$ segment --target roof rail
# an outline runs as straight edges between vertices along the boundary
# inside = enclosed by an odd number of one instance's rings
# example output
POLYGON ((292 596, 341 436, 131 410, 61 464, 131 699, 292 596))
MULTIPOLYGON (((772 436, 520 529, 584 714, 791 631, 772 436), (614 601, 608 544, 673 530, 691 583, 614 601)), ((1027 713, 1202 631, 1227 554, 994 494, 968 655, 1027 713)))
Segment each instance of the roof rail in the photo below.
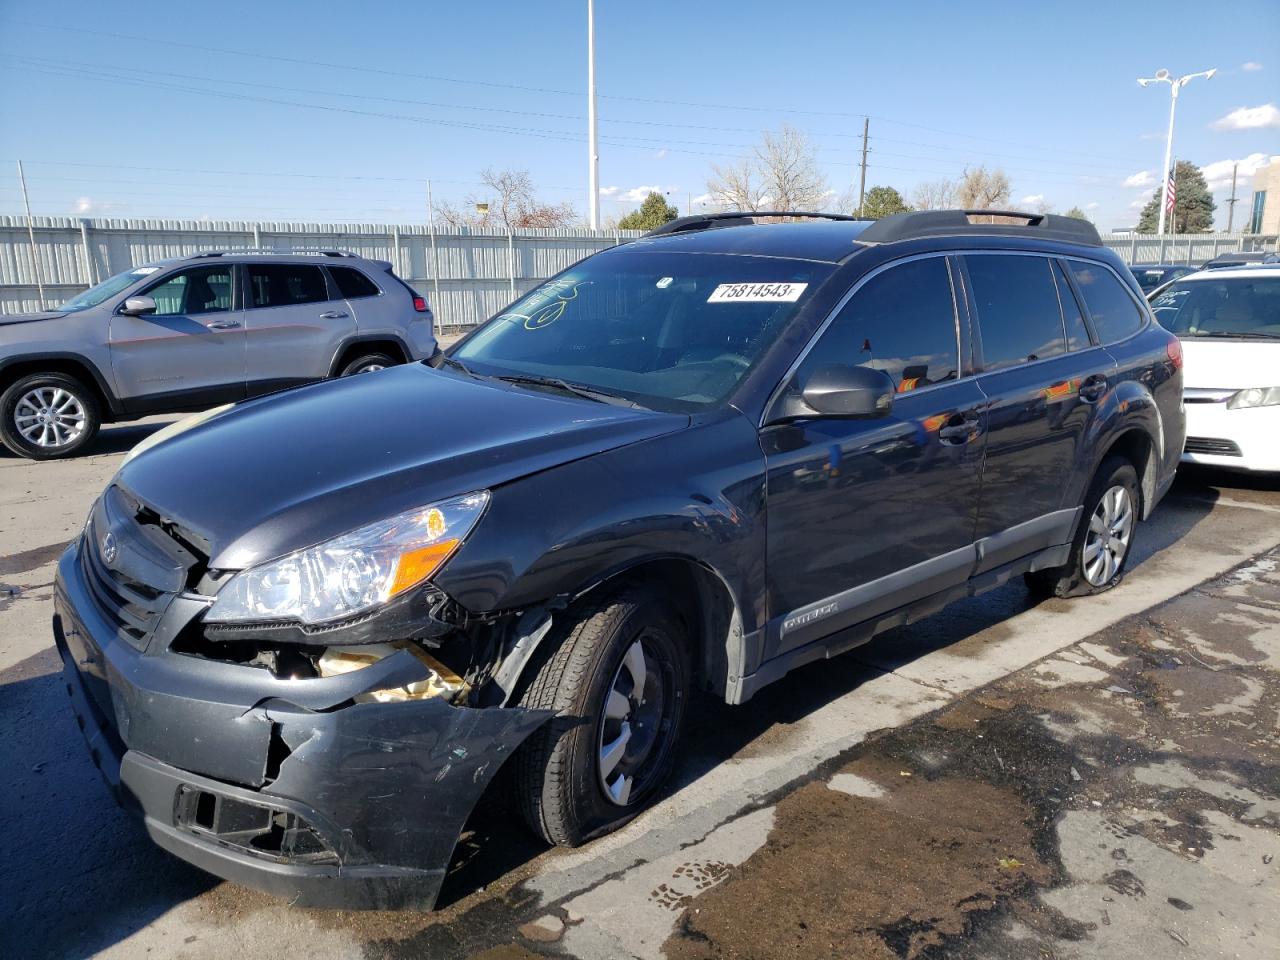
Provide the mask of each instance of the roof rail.
POLYGON ((926 237, 978 235, 1022 236, 1094 246, 1104 245, 1095 226, 1087 220, 1057 215, 986 209, 924 211, 892 215, 876 221, 865 229, 857 239, 864 243, 888 243, 926 237), (969 220, 971 216, 1010 217, 1026 220, 1026 224, 992 223, 976 223, 969 220))
POLYGON ((360 255, 347 251, 331 250, 327 249, 307 250, 271 251, 259 248, 227 248, 222 250, 203 251, 188 255, 185 259, 211 258, 230 255, 239 256, 253 255, 272 256, 322 256, 340 258, 356 258, 360 255))
POLYGON ((755 218, 778 217, 810 218, 843 221, 858 221, 857 217, 839 214, 805 211, 731 211, 716 213, 698 214, 674 219, 648 232, 644 236, 649 237, 738 225, 749 225, 755 223, 755 218))

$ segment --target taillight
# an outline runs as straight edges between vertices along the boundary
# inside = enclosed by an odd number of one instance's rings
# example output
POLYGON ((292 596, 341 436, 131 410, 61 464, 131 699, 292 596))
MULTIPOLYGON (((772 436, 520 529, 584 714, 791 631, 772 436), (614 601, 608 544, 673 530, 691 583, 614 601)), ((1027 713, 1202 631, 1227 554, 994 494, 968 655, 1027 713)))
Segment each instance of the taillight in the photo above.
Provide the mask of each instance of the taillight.
POLYGON ((1175 369, 1181 369, 1183 366, 1183 355, 1180 340, 1174 337, 1169 340, 1167 347, 1167 354, 1175 369))
POLYGON ((413 305, 416 312, 423 313, 429 312, 427 302, 424 297, 418 296, 413 296, 413 305))

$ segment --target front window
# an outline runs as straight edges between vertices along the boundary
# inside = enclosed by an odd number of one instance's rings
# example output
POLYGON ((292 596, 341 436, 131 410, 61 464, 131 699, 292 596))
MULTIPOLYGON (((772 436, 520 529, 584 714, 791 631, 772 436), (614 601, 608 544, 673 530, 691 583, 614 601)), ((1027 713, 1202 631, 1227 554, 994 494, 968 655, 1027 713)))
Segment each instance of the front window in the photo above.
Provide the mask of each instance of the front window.
POLYGON ((98 305, 122 292, 134 284, 157 271, 158 267, 141 267, 117 274, 58 306, 56 310, 64 312, 79 312, 98 305))
POLYGON ((1238 277, 1207 280, 1177 281, 1153 300, 1152 307, 1157 320, 1168 330, 1181 337, 1198 337, 1232 339, 1280 339, 1280 275, 1273 277, 1238 277))
POLYGON ((595 256, 533 290, 491 321, 450 355, 480 375, 552 378, 625 398, 656 409, 688 412, 722 403, 834 269, 832 265, 770 257, 658 252, 626 247, 595 256))

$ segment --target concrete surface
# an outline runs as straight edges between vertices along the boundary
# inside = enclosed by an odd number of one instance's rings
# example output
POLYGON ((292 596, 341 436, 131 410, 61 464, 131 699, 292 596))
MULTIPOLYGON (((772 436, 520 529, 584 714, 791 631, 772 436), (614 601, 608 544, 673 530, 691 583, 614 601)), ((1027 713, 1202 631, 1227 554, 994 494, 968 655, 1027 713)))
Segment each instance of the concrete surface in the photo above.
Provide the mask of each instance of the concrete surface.
POLYGON ((802 669, 736 709, 704 699, 692 706, 686 746, 669 796, 621 832, 575 850, 544 850, 519 827, 500 789, 487 798, 460 844, 439 911, 428 915, 305 911, 210 877, 154 849, 101 786, 57 683, 48 625, 52 564, 129 446, 155 427, 155 422, 106 429, 86 458, 38 465, 0 455, 0 763, 0 821, 10 830, 0 880, 0 956, 323 957, 911 956, 930 950, 961 956, 1131 956, 1140 945, 1162 956, 1262 956, 1277 943, 1277 878, 1268 855, 1277 845, 1277 741, 1280 587, 1280 484, 1205 474, 1183 476, 1153 519, 1139 528, 1132 571, 1120 587, 1101 598, 1033 604, 1019 581, 893 632, 844 657, 802 669))

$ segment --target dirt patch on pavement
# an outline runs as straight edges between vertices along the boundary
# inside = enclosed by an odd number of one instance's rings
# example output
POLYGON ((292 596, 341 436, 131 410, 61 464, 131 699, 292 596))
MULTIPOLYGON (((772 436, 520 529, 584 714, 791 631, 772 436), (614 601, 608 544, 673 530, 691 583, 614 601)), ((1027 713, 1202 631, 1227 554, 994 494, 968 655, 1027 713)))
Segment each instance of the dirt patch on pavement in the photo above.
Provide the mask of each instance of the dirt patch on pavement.
POLYGON ((1050 880, 1055 870, 1036 851, 1033 807, 1010 788, 962 777, 933 779, 890 755, 911 753, 910 744, 888 736, 879 749, 838 771, 884 787, 884 797, 849 796, 817 780, 781 799, 770 839, 721 885, 701 895, 687 910, 664 950, 670 960, 759 956, 762 943, 776 956, 833 957, 915 957, 949 937, 965 933, 975 914, 991 910, 1011 895, 1050 880))

